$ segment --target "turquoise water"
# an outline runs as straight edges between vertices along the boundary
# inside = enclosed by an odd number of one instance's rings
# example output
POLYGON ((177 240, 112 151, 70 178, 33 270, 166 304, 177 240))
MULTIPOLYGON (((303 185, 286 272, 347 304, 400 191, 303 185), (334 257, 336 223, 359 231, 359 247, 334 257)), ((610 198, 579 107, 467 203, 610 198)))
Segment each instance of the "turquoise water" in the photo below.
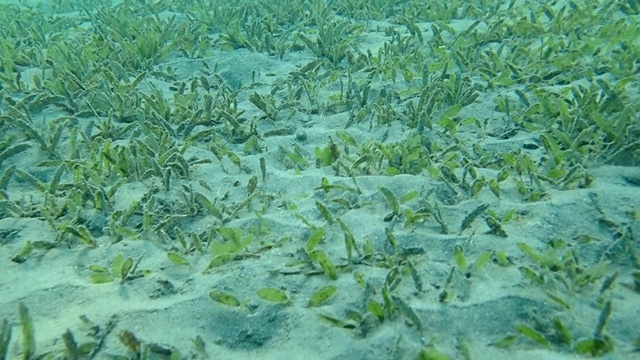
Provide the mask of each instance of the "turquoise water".
POLYGON ((0 2, 0 320, 0 358, 13 359, 303 359, 569 359, 587 357, 632 359, 640 348, 637 299, 640 292, 639 225, 639 4, 635 1, 235 1, 68 1, 0 2))

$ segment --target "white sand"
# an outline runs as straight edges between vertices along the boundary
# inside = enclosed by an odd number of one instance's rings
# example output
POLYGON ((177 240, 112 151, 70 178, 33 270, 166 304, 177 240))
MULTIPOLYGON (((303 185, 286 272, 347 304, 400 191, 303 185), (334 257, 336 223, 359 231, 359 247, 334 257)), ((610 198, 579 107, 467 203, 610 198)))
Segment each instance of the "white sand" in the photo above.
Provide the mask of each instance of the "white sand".
MULTIPOLYGON (((57 235, 42 218, 0 218, 0 318, 7 317, 14 328, 9 359, 19 358, 18 302, 26 304, 34 321, 38 354, 63 350, 62 334, 69 328, 80 344, 90 338, 79 316, 84 315, 102 327, 115 315, 117 322, 96 358, 107 359, 109 354, 127 354, 116 334, 127 329, 144 342, 177 347, 184 358, 201 358, 192 342, 200 335, 210 359, 405 359, 433 340, 438 350, 459 359, 458 338, 467 342, 473 359, 574 359, 567 350, 547 350, 522 338, 507 351, 487 345, 516 332, 515 324, 534 326, 534 317, 546 322, 558 315, 568 324, 575 340, 591 337, 601 311, 596 301, 603 278, 571 295, 561 288, 558 292, 572 307, 565 310, 521 274, 517 267, 532 264, 516 246, 520 241, 542 251, 551 239, 564 239, 586 265, 595 264, 599 258, 607 257, 606 277, 619 271, 618 280, 605 298, 612 300, 614 312, 605 330, 616 342, 616 351, 607 358, 632 358, 631 343, 637 337, 640 318, 639 295, 620 284, 633 282, 624 244, 614 243, 612 231, 601 224, 597 201, 607 219, 630 226, 636 237, 632 244, 637 249, 638 223, 630 220, 626 212, 640 208, 640 189, 625 179, 640 179, 639 168, 604 166, 588 169, 594 180, 591 188, 562 190, 548 186, 548 196, 540 202, 525 203, 511 179, 503 183, 500 199, 484 188, 476 198, 463 197, 455 201, 449 188, 427 174, 397 176, 371 175, 356 178, 361 194, 317 190, 323 176, 332 184, 354 185, 350 178, 335 176, 329 167, 317 169, 313 163, 315 147, 323 147, 343 129, 349 113, 331 115, 297 115, 287 124, 308 135, 302 142, 293 136, 278 136, 262 139, 265 154, 243 156, 241 146, 233 148, 249 171, 241 171, 227 161, 222 172, 219 161, 203 146, 190 147, 185 156, 211 159, 212 163, 192 166, 192 180, 174 180, 173 186, 188 185, 214 198, 228 192, 227 204, 238 204, 246 195, 245 186, 252 175, 260 176, 258 157, 265 156, 267 167, 266 181, 258 183, 258 190, 275 197, 263 218, 269 232, 249 245, 249 252, 258 251, 260 241, 275 241, 289 235, 292 241, 202 274, 212 257, 208 253, 184 255, 191 265, 179 266, 167 260, 168 246, 157 239, 143 237, 112 244, 109 236, 98 238, 99 247, 90 248, 78 243, 45 251, 35 250, 23 264, 10 261, 27 241, 53 241, 57 235), (270 275, 271 271, 291 270, 284 265, 297 258, 311 231, 295 215, 300 214, 316 226, 325 226, 327 237, 319 246, 338 264, 345 264, 346 254, 342 231, 337 223, 328 226, 315 206, 317 200, 328 206, 352 231, 359 247, 370 237, 377 251, 389 252, 383 219, 391 210, 378 189, 382 186, 389 188, 398 198, 410 191, 433 192, 429 201, 437 200, 451 234, 442 235, 438 224, 432 217, 414 228, 404 228, 401 220, 393 225, 399 247, 421 247, 427 253, 410 257, 424 283, 423 292, 417 292, 408 273, 393 294, 404 299, 422 320, 423 332, 419 332, 400 314, 375 327, 365 338, 353 331, 335 328, 318 319, 318 313, 345 319, 345 309, 363 310, 364 293, 348 271, 332 282, 323 275, 270 275), (452 253, 455 245, 464 245, 469 263, 484 251, 505 251, 516 265, 505 267, 493 263, 468 279, 456 270, 452 286, 459 296, 445 303, 438 302, 439 292, 454 264, 452 253), (88 268, 91 264, 109 267, 116 254, 141 260, 138 270, 148 270, 148 275, 123 283, 92 284, 88 268), (458 236, 458 229, 465 216, 484 202, 501 215, 514 208, 520 215, 503 226, 508 238, 485 234, 489 229, 480 217, 458 236), (284 167, 278 156, 278 147, 289 149, 297 143, 311 163, 300 175, 284 167), (255 294, 262 287, 280 288, 291 296, 294 305, 286 307, 265 302, 255 294), (338 287, 335 297, 319 308, 304 307, 313 291, 329 283, 338 287), (212 301, 208 294, 214 287, 232 293, 246 305, 235 309, 212 301), (352 210, 329 204, 332 198, 345 197, 354 205, 352 210), (590 244, 577 243, 581 235, 594 238, 590 244), (285 204, 295 204, 298 210, 287 210, 285 204)), ((258 92, 314 58, 308 51, 287 54, 283 60, 242 49, 231 53, 217 53, 211 59, 227 77, 247 83, 253 70, 259 70, 264 86, 256 88, 258 92)), ((381 140, 388 130, 387 144, 404 140, 412 132, 398 122, 369 130, 368 121, 346 130, 359 141, 381 140)), ((477 101, 461 110, 461 117, 489 118, 494 130, 509 121, 494 109, 497 91, 482 94, 477 101)), ((124 185, 115 195, 114 210, 125 210, 159 181, 149 180, 124 185)), ((520 132, 508 141, 483 136, 481 146, 499 153, 537 142, 538 134, 520 132)), ((157 67, 172 65, 180 77, 199 76, 202 61, 171 58, 157 67)), ((13 163, 28 171, 45 156, 35 147, 2 163, 3 169, 13 163)), ((199 216, 180 223, 184 231, 202 232, 221 225, 212 216, 199 216)), ((353 269, 361 273, 379 290, 390 269, 359 264, 353 269)), ((248 228, 259 223, 252 211, 262 208, 258 200, 225 226, 248 228)), ((12 181, 7 191, 11 198, 28 200, 29 186, 12 181)), ((385 39, 382 33, 373 31, 363 34, 364 42, 375 52, 385 39)), ((260 114, 246 99, 251 90, 241 93, 239 100, 249 119, 260 114)), ((474 126, 459 126, 459 137, 470 142, 479 137, 474 126)), ((34 122, 41 123, 64 113, 53 108, 34 115, 34 122)), ((150 77, 140 85, 145 90, 150 82, 168 94, 170 84, 150 77)), ((170 204, 182 202, 178 191, 157 197, 170 204)), ((459 32, 469 26, 469 20, 451 23, 459 32)), ((478 169, 479 175, 495 178, 497 171, 478 169)), ((275 128, 272 123, 260 122, 259 133, 275 128)), ((418 209, 416 200, 400 206, 418 209)), ((544 147, 531 152, 535 158, 543 154, 544 147)), ((510 89, 500 89, 500 94, 513 93, 510 89)))

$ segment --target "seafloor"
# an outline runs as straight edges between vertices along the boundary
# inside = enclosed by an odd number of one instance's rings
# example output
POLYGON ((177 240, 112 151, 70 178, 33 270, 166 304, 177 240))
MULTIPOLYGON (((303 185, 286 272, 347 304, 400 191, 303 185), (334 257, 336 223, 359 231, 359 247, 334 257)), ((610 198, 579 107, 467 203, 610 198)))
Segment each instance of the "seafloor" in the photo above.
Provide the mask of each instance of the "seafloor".
POLYGON ((638 1, 335 0, 208 0, 104 1, 1 1, 0 7, 0 359, 511 359, 640 358, 640 83, 640 6, 638 1))

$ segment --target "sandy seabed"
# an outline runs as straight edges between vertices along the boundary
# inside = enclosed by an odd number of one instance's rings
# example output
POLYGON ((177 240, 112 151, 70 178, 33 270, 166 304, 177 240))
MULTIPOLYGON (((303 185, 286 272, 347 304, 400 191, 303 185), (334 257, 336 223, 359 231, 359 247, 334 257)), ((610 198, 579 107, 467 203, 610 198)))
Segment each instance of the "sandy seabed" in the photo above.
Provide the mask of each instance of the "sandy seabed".
MULTIPOLYGON (((175 190, 155 192, 156 201, 171 209, 183 204, 182 189, 189 188, 235 207, 247 197, 246 184, 256 175, 258 197, 223 225, 255 232, 253 242, 231 262, 205 272, 212 259, 209 249, 185 253, 158 235, 144 234, 117 242, 107 234, 96 237, 95 248, 74 240, 46 251, 34 250, 24 262, 15 260, 26 242, 53 242, 59 235, 43 217, 11 217, 6 210, 0 221, 0 319, 7 318, 13 330, 8 359, 21 358, 21 339, 18 303, 25 304, 34 323, 37 354, 63 355, 63 334, 68 328, 80 343, 96 340, 95 331, 106 332, 96 358, 134 357, 122 343, 123 330, 135 335, 140 342, 180 351, 182 358, 245 359, 405 359, 430 346, 453 359, 461 359, 467 352, 472 359, 569 359, 581 358, 554 342, 548 348, 525 337, 517 328, 523 324, 536 329, 553 329, 553 320, 558 318, 569 327, 574 342, 592 337, 607 300, 613 309, 604 331, 616 346, 606 359, 634 359, 634 340, 640 336, 640 294, 633 290, 631 251, 639 252, 640 226, 632 214, 640 209, 640 168, 628 166, 599 165, 588 168, 590 186, 563 189, 545 184, 545 196, 538 201, 525 201, 511 178, 501 183, 499 198, 486 187, 474 196, 457 186, 453 189, 427 172, 390 176, 383 172, 349 177, 313 163, 315 148, 326 148, 329 136, 338 143, 337 132, 346 131, 361 145, 369 141, 391 144, 404 142, 413 131, 400 121, 370 129, 368 120, 344 129, 350 113, 341 111, 324 114, 298 114, 283 125, 261 121, 257 130, 261 133, 286 126, 288 134, 261 138, 261 154, 244 154, 241 145, 229 145, 240 157, 242 168, 227 159, 220 161, 206 146, 196 143, 186 149, 184 158, 209 160, 191 167, 190 179, 174 179, 175 190), (568 292, 559 279, 566 275, 542 268, 521 250, 527 246, 554 258, 576 258, 583 271, 599 265, 602 270, 591 284, 568 292), (369 314, 367 327, 348 318, 349 309, 365 314, 368 297, 384 304, 381 292, 394 265, 403 281, 393 285, 393 295, 412 310, 419 323, 398 307, 381 324, 369 314), (312 230, 302 219, 326 233, 318 247, 338 265, 337 279, 331 281, 320 268, 288 266, 301 258, 312 230), (411 255, 383 262, 354 253, 357 262, 348 269, 343 230, 337 218, 349 228, 359 249, 370 243, 378 254, 394 257, 385 229, 391 229, 398 243, 395 252, 416 251, 411 255), (98 284, 91 281, 91 266, 110 267, 118 254, 135 261, 135 277, 98 284), (500 216, 514 210, 514 218, 502 225, 506 236, 499 236, 485 224, 486 211, 459 231, 468 215, 483 205, 500 216), (433 215, 414 225, 405 226, 405 209, 419 210, 425 196, 427 203, 437 204, 449 232, 445 234, 433 215), (470 270, 477 258, 489 251, 492 259, 478 271, 461 271, 453 253, 462 248, 470 270), (288 167, 280 149, 292 150, 296 146, 309 162, 304 169, 288 167), (329 284, 337 289, 329 301, 313 308, 306 305, 315 291, 329 284), (262 288, 279 288, 291 299, 289 304, 265 301, 256 293, 262 288), (237 307, 211 300, 210 292, 215 288, 232 295, 242 303, 237 307), (389 188, 399 201, 400 214, 389 216, 393 209, 379 188, 389 188), (336 327, 319 318, 320 314, 347 321, 347 328, 336 327), (543 274, 543 287, 524 274, 523 267, 543 274), (176 252, 189 263, 183 266, 169 260, 167 252, 176 252), (345 187, 324 191, 321 186, 322 178, 345 187), (512 334, 515 342, 504 349, 494 344, 512 334), (317 203, 323 204, 332 212, 333 222, 322 216, 317 203), (362 275, 374 290, 364 288, 354 279, 362 275), (552 252, 547 244, 561 240, 566 244, 552 252), (265 158, 266 170, 264 181, 260 172, 260 157, 265 158), (411 263, 422 284, 413 280, 407 262, 411 263), (601 293, 604 282, 616 276, 613 285, 601 293), (626 229, 631 240, 620 239, 620 229, 626 229), (496 253, 507 254, 506 263, 500 264, 496 253), (403 201, 413 190, 420 194, 414 199, 403 201)), ((246 118, 259 117, 261 113, 246 99, 254 91, 265 93, 281 79, 316 59, 309 50, 288 53, 282 58, 244 49, 231 51, 217 51, 204 59, 188 59, 172 54, 154 66, 159 70, 171 65, 179 79, 189 82, 211 65, 229 83, 247 84, 259 72, 259 85, 238 95, 246 118)), ((510 128, 508 117, 495 109, 498 97, 505 96, 518 100, 513 91, 526 87, 517 84, 479 91, 477 99, 459 111, 460 118, 490 119, 484 134, 472 125, 459 126, 457 135, 468 152, 474 143, 498 154, 523 148, 535 160, 547 156, 538 132, 519 129, 506 139, 486 135, 510 128)), ((116 191, 111 204, 113 211, 125 211, 138 201, 146 201, 150 189, 162 186, 158 178, 127 182, 116 191)), ((35 146, 1 162, 0 174, 11 165, 25 171, 38 171, 39 178, 49 180, 56 170, 35 168, 47 156, 35 146)), ((405 27, 389 22, 371 22, 360 36, 359 50, 377 52, 389 39, 381 29, 390 26, 406 31, 405 27)), ((219 219, 201 212, 191 217, 181 217, 178 224, 186 234, 204 234, 222 226, 219 219)), ((9 199, 25 202, 36 192, 28 183, 13 178, 5 191, 9 199)), ((153 86, 171 99, 173 83, 148 75, 138 87, 147 94, 153 86)), ((51 105, 31 117, 38 125, 66 113, 51 105)), ((88 229, 106 227, 109 220, 98 212, 82 215, 88 229)), ((459 33, 470 27, 474 19, 455 19, 445 24, 459 33)), ((476 175, 494 179, 500 170, 478 167, 476 175)), ((418 23, 427 40, 432 36, 431 23, 418 23)), ((29 76, 39 70, 23 68, 23 81, 31 83, 29 76)), ((341 142, 341 157, 357 158, 357 153, 346 154, 341 142)), ((638 102, 637 81, 629 87, 638 102)), ((70 184, 71 175, 62 177, 61 184, 70 184)), ((169 358, 160 350, 151 357, 169 358)), ((407 103, 393 104, 399 112, 407 103)), ((81 118, 80 126, 92 119, 81 118)), ((0 111, 7 112, 6 101, 0 111)))

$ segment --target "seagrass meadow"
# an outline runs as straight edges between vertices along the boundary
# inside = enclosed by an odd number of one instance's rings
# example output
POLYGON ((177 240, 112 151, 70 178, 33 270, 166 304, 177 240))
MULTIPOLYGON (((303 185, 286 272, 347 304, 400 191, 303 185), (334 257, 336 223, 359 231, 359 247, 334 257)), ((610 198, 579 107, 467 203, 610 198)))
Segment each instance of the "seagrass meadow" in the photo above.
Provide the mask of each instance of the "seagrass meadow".
POLYGON ((29 1, 0 1, 0 359, 523 359, 640 358, 640 4, 637 0, 445 0, 176 0, 134 1, 78 0, 29 1))

